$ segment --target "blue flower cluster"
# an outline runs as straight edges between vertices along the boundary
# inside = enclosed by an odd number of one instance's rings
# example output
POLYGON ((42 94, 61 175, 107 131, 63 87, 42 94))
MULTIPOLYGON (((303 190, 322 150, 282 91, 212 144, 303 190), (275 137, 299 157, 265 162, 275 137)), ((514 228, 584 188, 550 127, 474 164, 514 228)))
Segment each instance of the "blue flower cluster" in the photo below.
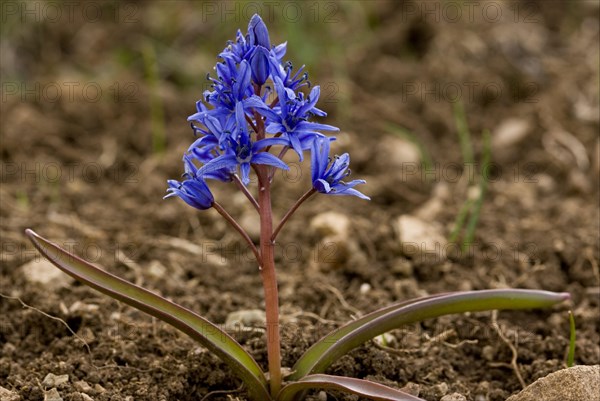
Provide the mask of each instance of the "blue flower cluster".
POLYGON ((305 150, 311 152, 313 188, 318 192, 334 195, 353 195, 365 199, 370 199, 352 187, 365 182, 360 179, 348 182, 342 181, 348 174, 349 155, 345 154, 331 161, 329 154, 329 142, 335 138, 326 136, 319 131, 339 131, 336 127, 309 121, 312 116, 323 117, 327 113, 315 107, 320 95, 320 86, 314 86, 307 96, 299 89, 310 85, 304 66, 294 72, 292 64, 282 62, 286 49, 286 42, 272 48, 267 28, 260 16, 253 15, 245 35, 238 30, 236 40, 228 42, 227 47, 219 54, 220 62, 215 66, 216 78, 208 77, 211 82, 211 90, 207 90, 196 104, 197 111, 188 118, 197 139, 189 148, 184 157, 185 173, 181 182, 170 179, 167 197, 177 196, 193 207, 200 209, 209 209, 215 201, 205 180, 231 181, 237 175, 245 186, 250 182, 249 176, 252 165, 266 165, 282 169, 289 169, 281 159, 287 149, 293 150, 302 162, 305 150), (268 151, 274 146, 283 147, 277 157, 268 151))

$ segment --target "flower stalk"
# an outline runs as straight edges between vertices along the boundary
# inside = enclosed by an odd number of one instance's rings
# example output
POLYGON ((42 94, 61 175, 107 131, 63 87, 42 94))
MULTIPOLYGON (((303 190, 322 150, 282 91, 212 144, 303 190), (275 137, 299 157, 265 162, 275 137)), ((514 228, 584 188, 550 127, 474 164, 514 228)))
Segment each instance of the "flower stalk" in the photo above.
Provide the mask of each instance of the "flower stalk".
POLYGON ((279 315, 279 308, 278 287, 275 269, 274 254, 274 243, 271 239, 273 232, 272 210, 271 199, 271 184, 268 178, 268 173, 269 169, 265 166, 257 166, 259 189, 260 225, 260 250, 262 263, 260 269, 262 280, 265 300, 267 348, 271 394, 274 396, 278 393, 281 387, 282 378, 281 373, 281 361, 279 315))

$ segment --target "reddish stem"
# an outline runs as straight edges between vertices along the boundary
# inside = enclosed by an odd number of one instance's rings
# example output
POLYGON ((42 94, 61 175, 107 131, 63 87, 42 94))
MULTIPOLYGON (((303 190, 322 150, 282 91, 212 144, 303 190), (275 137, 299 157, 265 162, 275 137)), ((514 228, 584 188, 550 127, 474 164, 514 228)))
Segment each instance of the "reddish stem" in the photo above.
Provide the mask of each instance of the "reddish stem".
POLYGON ((262 261, 261 269, 266 307, 267 347, 271 394, 275 397, 278 393, 281 387, 282 378, 281 373, 281 368, 279 314, 279 308, 278 289, 275 269, 274 256, 274 244, 271 238, 273 233, 271 195, 268 166, 260 165, 255 167, 258 175, 259 191, 259 200, 261 229, 260 238, 260 250, 262 261))
POLYGON ((253 195, 249 192, 247 187, 242 183, 238 175, 233 173, 232 177, 233 180, 237 186, 244 194, 252 204, 258 212, 260 212, 260 208, 256 200, 253 195))
POLYGON ((278 234, 285 224, 302 203, 310 198, 317 191, 313 188, 312 188, 306 192, 288 211, 281 220, 277 227, 274 231, 271 237, 271 241, 274 243, 276 238, 278 234))
POLYGON ((245 117, 247 122, 248 122, 256 134, 258 131, 257 127, 256 127, 251 119, 251 118, 246 115, 245 117))
POLYGON ((260 254, 259 254, 258 250, 246 232, 232 216, 217 202, 213 202, 212 207, 222 216, 240 233, 243 238, 248 244, 253 252, 259 265, 262 263, 262 259, 260 254))

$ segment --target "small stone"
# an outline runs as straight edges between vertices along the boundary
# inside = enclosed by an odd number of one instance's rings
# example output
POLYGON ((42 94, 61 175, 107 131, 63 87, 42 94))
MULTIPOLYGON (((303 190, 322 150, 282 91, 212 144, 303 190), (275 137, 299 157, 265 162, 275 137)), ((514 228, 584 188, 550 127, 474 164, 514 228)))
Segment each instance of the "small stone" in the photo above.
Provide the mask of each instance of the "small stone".
POLYGON ((328 398, 326 392, 324 391, 320 391, 317 396, 318 401, 327 401, 328 398))
POLYGON ((433 391, 435 396, 439 398, 445 396, 448 392, 448 385, 444 381, 433 386, 433 391))
POLYGON ((69 314, 70 313, 83 312, 94 312, 98 310, 99 310, 99 305, 95 304, 87 304, 80 301, 75 301, 68 309, 69 314))
POLYGON ((0 401, 20 401, 21 399, 20 395, 13 391, 7 389, 1 386, 0 387, 0 401))
POLYGON ((54 291, 61 288, 69 286, 73 280, 68 275, 64 273, 47 260, 41 257, 37 257, 24 265, 20 268, 26 280, 31 283, 38 284, 46 290, 54 291))
POLYGON ((310 228, 317 234, 322 237, 333 236, 346 240, 349 236, 350 226, 350 220, 346 215, 335 212, 326 212, 319 214, 312 219, 310 223, 310 228))
POLYGON ((83 327, 77 333, 79 337, 77 340, 82 341, 88 344, 88 345, 96 340, 96 337, 93 331, 88 327, 83 327))
POLYGON ((69 380, 69 375, 55 375, 52 373, 48 373, 45 377, 42 382, 42 385, 46 387, 58 387, 63 384, 68 382, 69 380))
POLYGON ((155 278, 161 279, 165 277, 167 273, 167 269, 160 261, 156 260, 152 260, 149 264, 145 270, 152 276, 155 278))
POLYGON ((107 391, 106 390, 104 387, 97 383, 97 384, 94 385, 94 391, 100 394, 101 394, 107 391))
POLYGON ((441 228, 433 223, 429 223, 411 215, 401 215, 397 220, 395 228, 401 244, 402 250, 405 255, 414 259, 426 259, 435 258, 436 263, 445 260, 446 254, 447 239, 441 233, 441 228))
POLYGON ((459 393, 454 393, 446 395, 445 395, 439 400, 442 401, 467 401, 467 398, 463 395, 459 393))
POLYGON ((93 398, 92 398, 88 395, 84 393, 79 393, 83 400, 84 401, 94 401, 93 398))
POLYGON ((557 371, 537 380, 520 392, 508 398, 506 401, 538 401, 542 400, 547 401, 600 401, 600 365, 586 366, 581 365, 557 371))
POLYGON ((51 390, 45 392, 44 395, 44 401, 63 401, 63 399, 56 388, 52 388, 51 390))
POLYGON ((385 164, 386 168, 393 167, 400 169, 406 169, 409 171, 413 171, 421 167, 420 164, 422 159, 420 150, 417 145, 409 140, 395 136, 387 135, 382 138, 377 148, 377 152, 381 157, 376 160, 385 160, 385 164))
POLYGON ((372 288, 370 284, 368 283, 362 283, 359 289, 360 294, 363 295, 367 294, 372 288))
POLYGON ((81 380, 73 383, 74 388, 78 391, 81 392, 85 393, 89 393, 93 392, 93 388, 85 381, 81 380))
POLYGON ((393 347, 397 342, 397 340, 395 336, 389 333, 384 333, 380 335, 373 338, 373 341, 382 346, 387 347, 393 347))
POLYGON ((233 312, 228 315, 226 319, 225 326, 226 330, 235 330, 246 327, 264 327, 266 320, 266 315, 263 310, 255 309, 250 310, 242 310, 233 312))
POLYGON ((530 125, 528 121, 520 118, 508 118, 499 124, 498 126, 494 131, 492 138, 492 148, 496 150, 501 150, 508 147, 519 144, 521 142, 525 139, 530 131, 530 125))
POLYGON ((485 346, 484 346, 482 350, 481 355, 485 360, 489 361, 493 361, 495 360, 496 352, 493 346, 487 345, 485 346))
POLYGON ((400 389, 402 391, 408 394, 413 396, 418 397, 420 393, 420 385, 413 382, 408 382, 405 386, 400 389))

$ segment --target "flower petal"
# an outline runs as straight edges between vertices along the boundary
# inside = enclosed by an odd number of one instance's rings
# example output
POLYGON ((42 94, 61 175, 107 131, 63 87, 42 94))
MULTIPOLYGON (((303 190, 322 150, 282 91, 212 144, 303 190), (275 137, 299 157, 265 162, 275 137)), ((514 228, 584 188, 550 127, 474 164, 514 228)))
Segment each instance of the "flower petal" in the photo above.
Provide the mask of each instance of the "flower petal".
POLYGON ((252 161, 253 164, 257 164, 268 165, 285 170, 289 170, 289 167, 280 159, 274 155, 270 153, 266 152, 259 152, 253 156, 252 161))

